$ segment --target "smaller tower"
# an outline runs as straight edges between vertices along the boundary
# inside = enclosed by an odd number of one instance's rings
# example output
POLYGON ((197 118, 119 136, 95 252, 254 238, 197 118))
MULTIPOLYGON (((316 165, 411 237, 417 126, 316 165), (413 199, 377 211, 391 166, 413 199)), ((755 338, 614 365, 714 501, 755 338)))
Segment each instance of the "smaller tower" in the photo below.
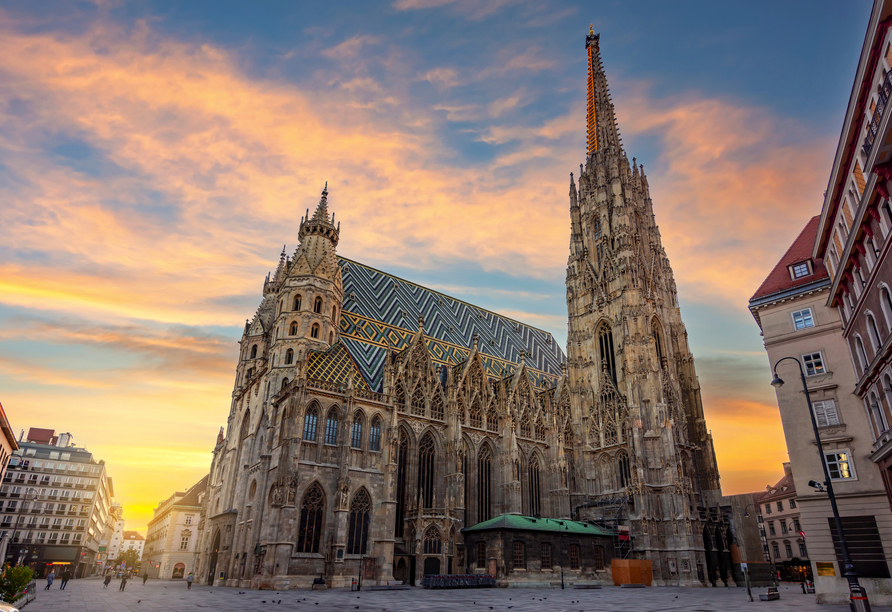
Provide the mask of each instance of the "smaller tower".
POLYGON ((274 278, 277 301, 275 322, 269 363, 281 385, 286 377, 290 382, 297 378, 297 366, 310 350, 326 350, 338 341, 340 315, 343 298, 343 290, 341 270, 337 260, 336 248, 339 238, 339 227, 334 224, 334 215, 328 213, 327 182, 314 214, 301 219, 298 236, 299 244, 291 258, 284 257, 274 278))

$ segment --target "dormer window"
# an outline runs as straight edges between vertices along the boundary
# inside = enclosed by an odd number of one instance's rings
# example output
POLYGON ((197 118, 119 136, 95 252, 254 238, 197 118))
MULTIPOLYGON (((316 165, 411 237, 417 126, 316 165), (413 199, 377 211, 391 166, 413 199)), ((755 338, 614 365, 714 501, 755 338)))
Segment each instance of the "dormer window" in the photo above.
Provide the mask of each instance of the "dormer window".
POLYGON ((806 260, 789 266, 790 275, 792 280, 796 280, 813 274, 812 265, 810 260, 806 260))

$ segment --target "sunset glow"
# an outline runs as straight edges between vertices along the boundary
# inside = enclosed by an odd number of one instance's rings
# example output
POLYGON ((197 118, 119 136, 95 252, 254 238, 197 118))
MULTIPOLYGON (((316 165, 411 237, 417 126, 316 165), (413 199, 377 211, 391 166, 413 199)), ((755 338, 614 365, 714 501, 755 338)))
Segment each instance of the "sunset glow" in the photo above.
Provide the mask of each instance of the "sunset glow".
MULTIPOLYGON (((624 147, 645 166, 665 249, 673 266, 726 494, 758 490, 778 480, 787 453, 760 333, 746 302, 808 219, 820 208, 849 85, 831 94, 751 64, 745 40, 715 42, 757 29, 762 19, 750 13, 732 28, 721 8, 694 15, 686 30, 659 27, 661 7, 644 21, 634 21, 619 3, 596 10, 585 3, 543 7, 540 3, 399 0, 372 8, 305 10, 282 5, 236 32, 239 16, 182 14, 151 2, 133 10, 114 1, 52 11, 21 3, 0 11, 0 396, 15 433, 32 426, 67 431, 107 465, 129 529, 144 531, 155 505, 206 475, 218 429, 226 425, 241 330, 260 302, 264 276, 276 266, 283 245, 293 252, 300 217, 315 206, 325 181, 341 232, 340 254, 549 331, 564 345, 567 331, 564 279, 569 239, 568 184, 585 156, 585 66, 579 34, 594 20, 602 33, 624 147), (698 57, 685 77, 668 73, 673 43, 680 46, 675 70, 698 57), (729 64, 740 81, 710 79, 729 64)), ((790 62, 824 62, 827 79, 850 83, 868 10, 839 12, 829 3, 809 17, 782 15, 786 39, 766 42, 790 62), (815 48, 820 33, 844 28, 854 35, 827 37, 815 48)))

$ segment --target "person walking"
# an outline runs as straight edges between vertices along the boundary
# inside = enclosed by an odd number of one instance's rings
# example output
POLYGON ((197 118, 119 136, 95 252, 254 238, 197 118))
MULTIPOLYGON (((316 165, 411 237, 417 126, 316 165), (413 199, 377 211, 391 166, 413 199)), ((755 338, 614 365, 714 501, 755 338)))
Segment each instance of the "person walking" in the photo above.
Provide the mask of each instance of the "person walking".
POLYGON ((145 585, 148 579, 148 574, 146 571, 143 576, 143 585, 145 585))
POLYGON ((187 585, 187 590, 191 590, 192 585, 194 578, 193 574, 194 573, 190 572, 186 579, 187 585))
POLYGON ((111 581, 112 577, 111 578, 111 573, 107 573, 104 580, 104 588, 107 588, 111 581))
POLYGON ((47 576, 46 581, 47 579, 47 584, 44 590, 50 590, 51 587, 55 579, 55 575, 54 570, 51 569, 51 573, 47 576))
POLYGON ((65 590, 67 583, 71 579, 71 575, 67 567, 61 575, 61 580, 60 590, 65 590))
POLYGON ((128 578, 128 574, 124 573, 122 576, 119 591, 124 591, 125 589, 128 578))

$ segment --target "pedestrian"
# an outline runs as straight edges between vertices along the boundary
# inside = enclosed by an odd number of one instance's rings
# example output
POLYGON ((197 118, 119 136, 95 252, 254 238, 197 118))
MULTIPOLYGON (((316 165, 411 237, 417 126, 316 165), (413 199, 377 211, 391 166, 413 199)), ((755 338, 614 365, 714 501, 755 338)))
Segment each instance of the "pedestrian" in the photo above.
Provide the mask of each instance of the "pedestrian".
POLYGON ((47 584, 44 590, 50 590, 51 587, 55 579, 55 575, 54 570, 51 569, 50 574, 47 576, 46 581, 47 579, 47 584))
POLYGON ((143 585, 145 585, 148 579, 148 575, 146 571, 143 576, 143 585))
POLYGON ((187 585, 187 590, 191 590, 192 585, 194 578, 193 574, 194 573, 190 572, 186 579, 187 585))
POLYGON ((128 578, 128 576, 125 572, 122 576, 119 591, 124 591, 125 589, 128 578))
POLYGON ((111 578, 111 573, 107 573, 104 580, 104 588, 107 588, 111 581, 112 577, 111 578))
POLYGON ((66 568, 60 577, 62 581, 60 586, 60 590, 65 590, 67 583, 71 579, 71 575, 68 569, 66 568))

